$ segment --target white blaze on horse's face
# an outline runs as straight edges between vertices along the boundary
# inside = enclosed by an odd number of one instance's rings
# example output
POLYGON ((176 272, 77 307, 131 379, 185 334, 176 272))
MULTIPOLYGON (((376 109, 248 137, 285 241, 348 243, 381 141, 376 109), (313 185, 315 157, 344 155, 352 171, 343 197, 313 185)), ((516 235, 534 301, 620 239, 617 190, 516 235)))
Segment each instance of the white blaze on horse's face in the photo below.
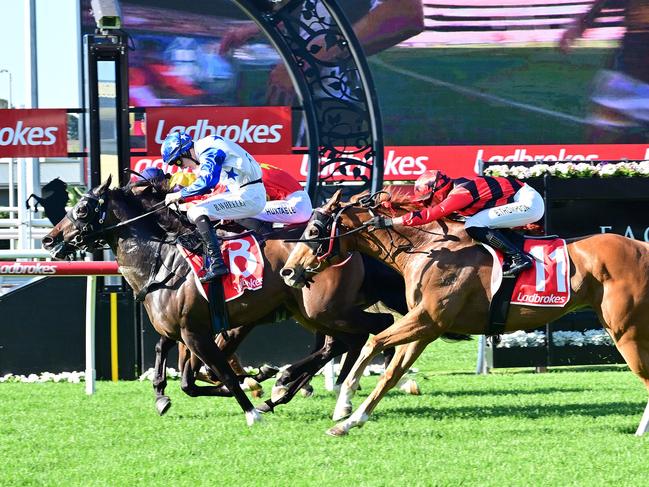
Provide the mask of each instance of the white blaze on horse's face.
MULTIPOLYGON (((300 288, 304 287, 307 283, 308 278, 307 273, 313 273, 317 271, 321 263, 318 259, 315 248, 303 242, 299 242, 294 247, 280 273, 286 285, 293 287, 300 288)), ((301 238, 303 239, 316 238, 321 237, 320 232, 314 223, 310 220, 301 238)))
POLYGON ((306 243, 297 243, 291 252, 287 260, 280 273, 286 285, 298 288, 303 288, 306 284, 306 277, 307 269, 314 269, 318 267, 319 263, 312 249, 306 243))
POLYGON ((280 273, 287 285, 299 288, 304 287, 308 281, 308 274, 314 274, 324 270, 323 261, 331 253, 325 249, 329 240, 323 240, 330 236, 332 217, 339 206, 342 193, 339 189, 322 208, 315 209, 301 237, 303 241, 296 244, 280 273), (314 239, 314 242, 307 242, 314 239))

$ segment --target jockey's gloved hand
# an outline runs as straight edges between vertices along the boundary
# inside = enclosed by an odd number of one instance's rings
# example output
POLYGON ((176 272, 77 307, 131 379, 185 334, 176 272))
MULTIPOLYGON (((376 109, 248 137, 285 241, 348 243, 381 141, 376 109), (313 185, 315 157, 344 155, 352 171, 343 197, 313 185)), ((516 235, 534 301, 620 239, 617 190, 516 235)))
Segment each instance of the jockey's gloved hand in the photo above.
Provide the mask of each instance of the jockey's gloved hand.
POLYGON ((182 202, 182 197, 180 192, 173 192, 175 193, 170 193, 165 196, 165 203, 167 206, 175 203, 179 203, 182 202))
POLYGON ((393 226, 392 218, 388 218, 381 216, 375 216, 364 223, 364 226, 372 226, 378 229, 383 229, 388 228, 393 226))

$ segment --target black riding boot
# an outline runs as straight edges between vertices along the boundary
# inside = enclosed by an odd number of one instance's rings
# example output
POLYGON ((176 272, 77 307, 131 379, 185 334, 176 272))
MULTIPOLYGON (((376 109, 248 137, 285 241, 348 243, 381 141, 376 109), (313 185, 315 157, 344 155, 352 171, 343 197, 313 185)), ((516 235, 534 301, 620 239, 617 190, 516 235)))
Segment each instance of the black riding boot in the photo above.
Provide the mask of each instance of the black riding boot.
POLYGON ((209 260, 209 266, 205 275, 199 280, 204 283, 211 281, 217 277, 230 273, 222 258, 220 240, 216 234, 208 217, 204 216, 200 216, 196 219, 195 223, 199 233, 204 242, 209 260))
POLYGON ((511 261, 509 267, 503 270, 503 276, 514 276, 518 274, 523 270, 533 265, 533 261, 531 257, 518 248, 499 231, 496 229, 491 229, 484 227, 469 227, 465 230, 473 239, 491 246, 502 251, 505 255, 510 256, 511 261))

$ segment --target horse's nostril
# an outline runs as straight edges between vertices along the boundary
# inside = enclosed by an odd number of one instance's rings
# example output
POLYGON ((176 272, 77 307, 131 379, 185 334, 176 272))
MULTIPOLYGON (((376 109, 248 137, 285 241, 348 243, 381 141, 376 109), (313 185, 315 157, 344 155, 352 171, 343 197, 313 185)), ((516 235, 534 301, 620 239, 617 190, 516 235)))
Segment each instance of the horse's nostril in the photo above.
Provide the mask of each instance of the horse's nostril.
POLYGON ((47 249, 48 248, 54 243, 54 239, 51 237, 45 236, 47 237, 43 237, 42 242, 43 246, 47 249))
POLYGON ((290 277, 294 274, 294 270, 290 268, 284 268, 280 271, 280 275, 283 277, 290 277))

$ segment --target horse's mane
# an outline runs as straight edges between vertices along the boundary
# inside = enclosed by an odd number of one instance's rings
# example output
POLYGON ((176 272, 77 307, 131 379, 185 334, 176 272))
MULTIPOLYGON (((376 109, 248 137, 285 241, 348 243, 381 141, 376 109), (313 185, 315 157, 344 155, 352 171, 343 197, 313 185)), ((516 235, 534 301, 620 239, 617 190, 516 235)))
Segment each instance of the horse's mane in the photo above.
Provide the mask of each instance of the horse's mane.
MULTIPOLYGON (((404 215, 412 211, 420 210, 426 207, 424 203, 415 200, 413 193, 403 188, 402 186, 393 185, 385 187, 382 191, 375 194, 375 199, 373 204, 379 204, 376 206, 371 206, 375 213, 392 218, 404 215)), ((451 215, 438 220, 447 223, 451 225, 464 224, 462 218, 451 215)), ((357 202, 364 197, 370 197, 369 191, 365 191, 350 198, 350 202, 357 202)))
MULTIPOLYGON (((382 215, 392 217, 401 215, 405 213, 423 208, 425 206, 420 202, 414 201, 412 193, 405 189, 399 186, 392 185, 384 188, 383 192, 377 193, 375 198, 378 205, 374 208, 376 212, 382 215)), ((357 202, 371 195, 367 190, 350 198, 350 202, 357 202)))
MULTIPOLYGON (((130 183, 123 187, 115 190, 121 192, 121 199, 132 209, 141 214, 151 210, 155 205, 160 203, 164 200, 167 193, 171 192, 166 180, 159 182, 138 181, 134 183, 130 183)), ((163 209, 152 214, 152 218, 156 225, 166 233, 180 233, 187 227, 186 222, 183 221, 179 214, 169 209, 163 209)))

